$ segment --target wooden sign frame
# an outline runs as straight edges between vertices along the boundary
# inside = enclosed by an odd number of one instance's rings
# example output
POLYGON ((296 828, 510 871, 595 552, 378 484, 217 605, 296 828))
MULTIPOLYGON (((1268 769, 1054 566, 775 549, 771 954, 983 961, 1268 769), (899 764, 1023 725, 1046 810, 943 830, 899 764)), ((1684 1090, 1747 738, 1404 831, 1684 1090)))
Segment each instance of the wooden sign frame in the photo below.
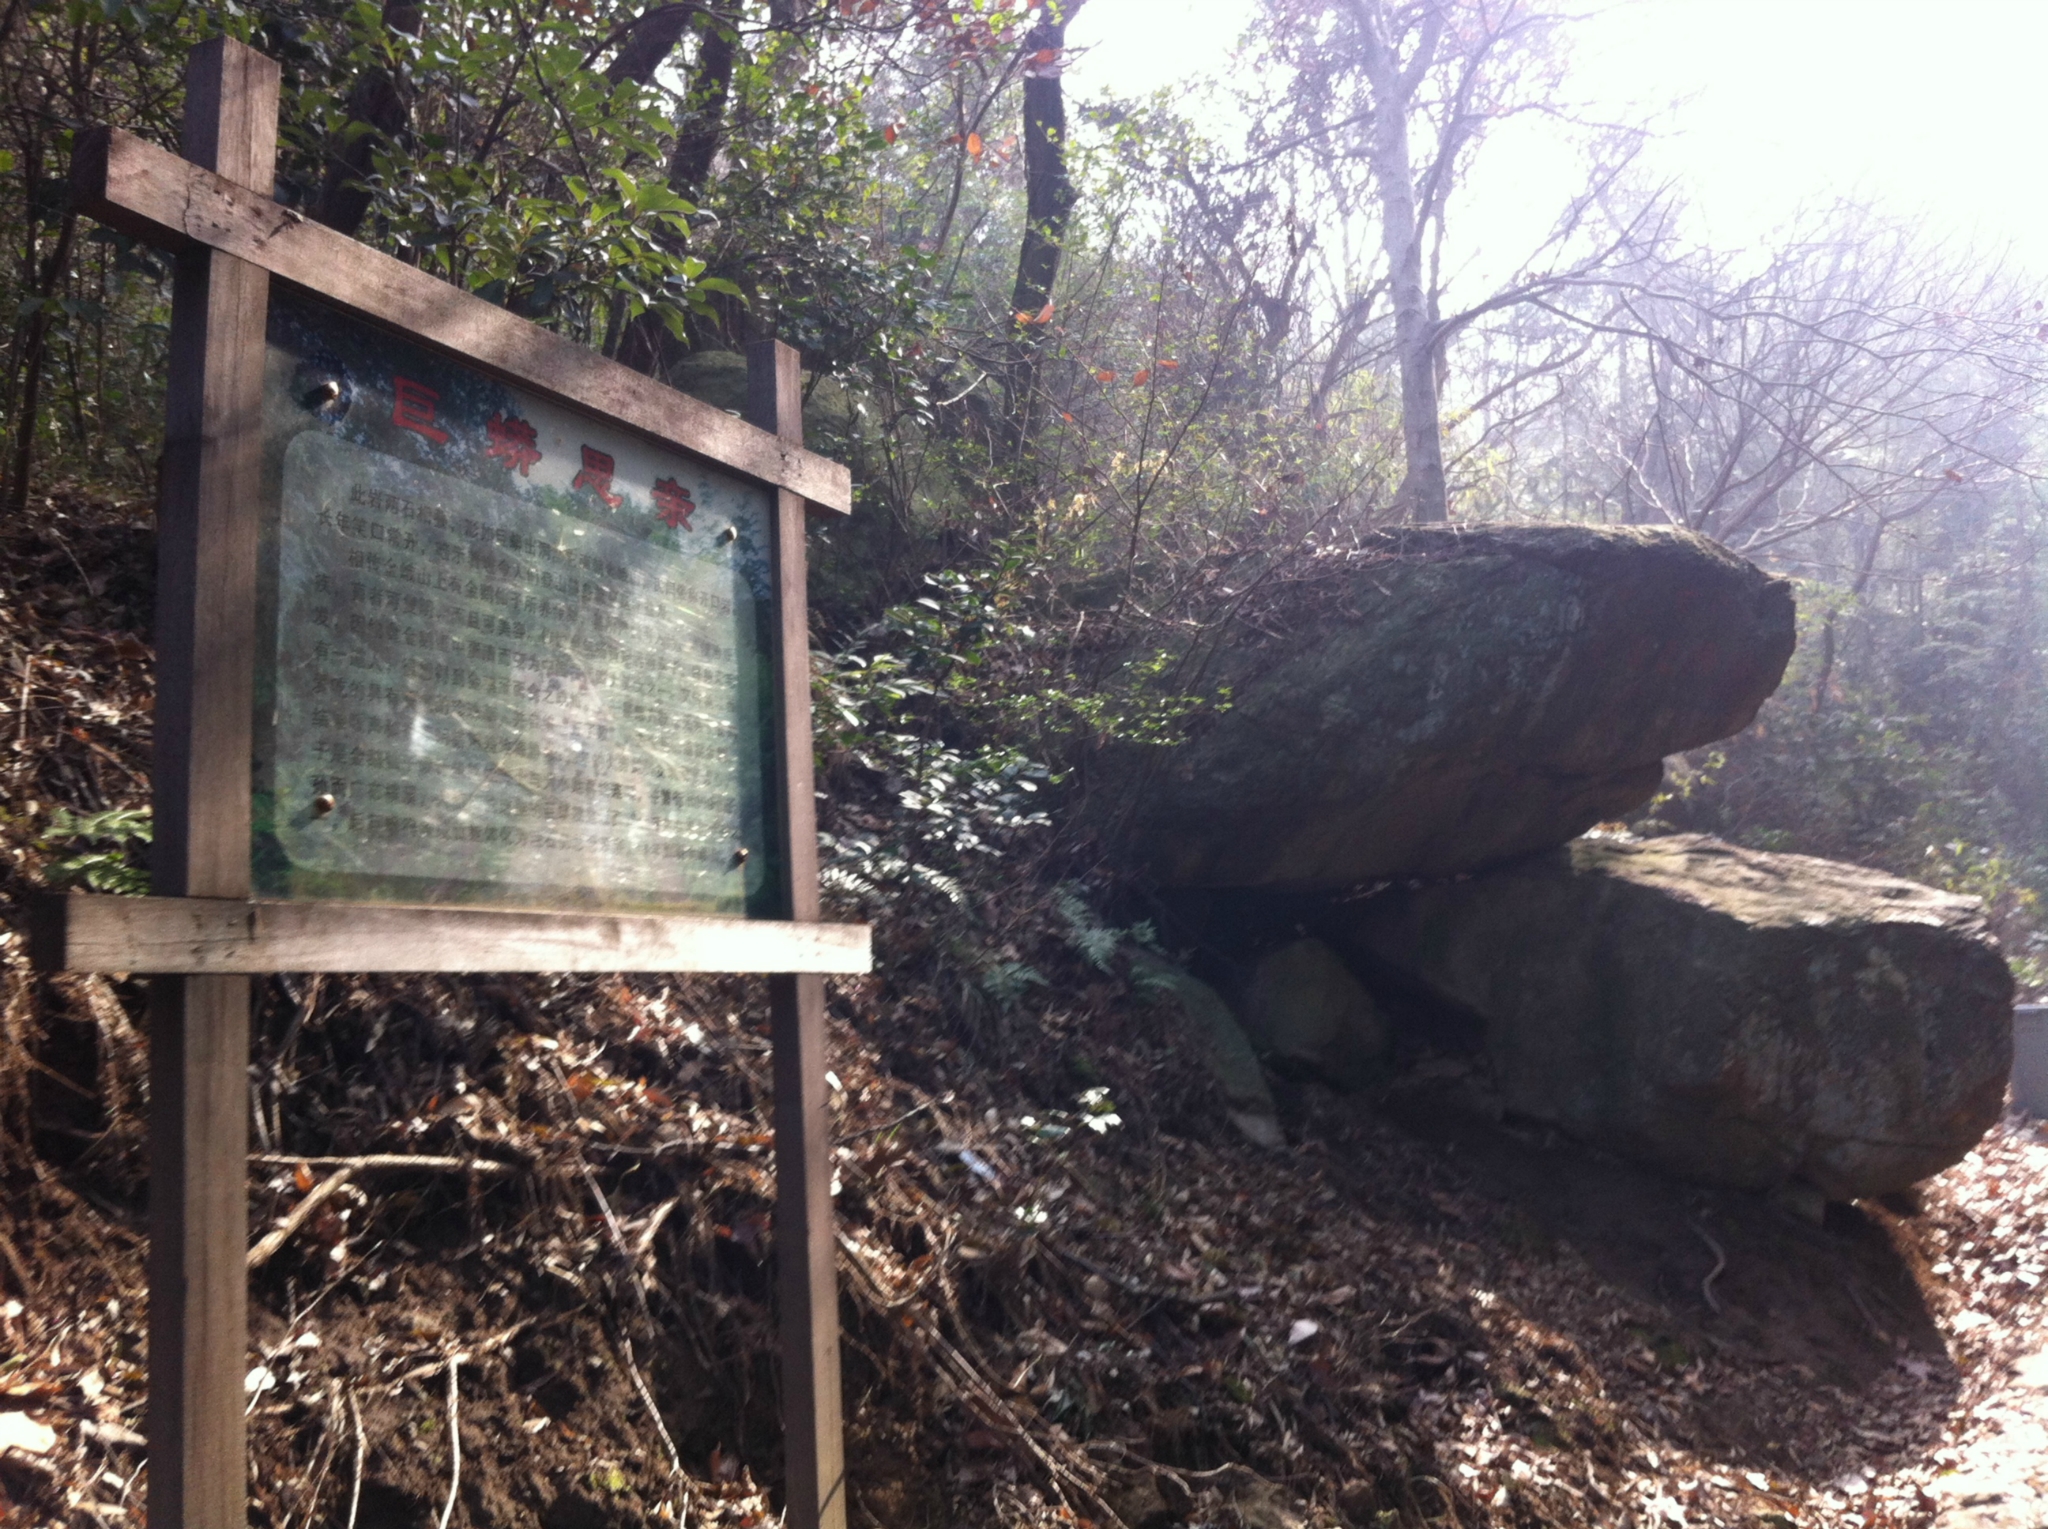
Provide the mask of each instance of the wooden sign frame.
POLYGON ((37 911, 29 946, 39 969, 151 974, 149 1517, 157 1529, 217 1529, 246 1520, 247 1106, 251 974, 282 971, 745 971, 770 973, 779 1281, 788 1529, 844 1529, 845 1507, 823 974, 869 970, 868 928, 819 922, 805 554, 806 511, 851 512, 848 469, 803 449, 798 355, 775 341, 751 346, 745 421, 667 388, 274 202, 279 66, 243 44, 217 37, 191 55, 182 157, 104 126, 80 133, 71 168, 75 208, 176 255, 164 471, 159 512, 154 898, 54 897, 37 911), (273 278, 476 369, 753 480, 772 490, 776 814, 784 856, 779 920, 329 902, 251 900, 251 787, 266 326, 273 278))

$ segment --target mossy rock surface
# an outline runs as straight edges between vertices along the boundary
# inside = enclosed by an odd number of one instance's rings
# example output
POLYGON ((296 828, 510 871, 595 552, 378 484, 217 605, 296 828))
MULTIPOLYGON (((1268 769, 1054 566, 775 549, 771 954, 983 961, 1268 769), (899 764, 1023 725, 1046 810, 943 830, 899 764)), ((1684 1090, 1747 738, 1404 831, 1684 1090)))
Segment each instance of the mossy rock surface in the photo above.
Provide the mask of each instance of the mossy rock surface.
POLYGON ((1840 1201, 1896 1192, 1959 1161, 1999 1117, 2012 1061, 2012 980, 1978 902, 1852 865, 1738 848, 1703 835, 1646 840, 1587 839, 1466 880, 1386 892, 1338 912, 1330 935, 1351 957, 1397 971, 1444 1003, 1481 1018, 1488 1057, 1507 1111, 1702 1183, 1767 1190, 1797 1179, 1840 1201))
POLYGON ((1230 685, 1232 705, 1183 746, 1109 757, 1104 774, 1123 789, 1102 794, 1123 810, 1116 834, 1153 878, 1167 886, 1333 891, 1378 878, 1456 874, 1564 842, 1649 800, 1661 783, 1663 758, 1739 732, 1778 684, 1795 642, 1792 587, 1704 538, 1678 531, 1564 526, 1479 526, 1378 532, 1347 553, 1322 557, 1265 603, 1246 606, 1203 665, 1206 680, 1230 685))

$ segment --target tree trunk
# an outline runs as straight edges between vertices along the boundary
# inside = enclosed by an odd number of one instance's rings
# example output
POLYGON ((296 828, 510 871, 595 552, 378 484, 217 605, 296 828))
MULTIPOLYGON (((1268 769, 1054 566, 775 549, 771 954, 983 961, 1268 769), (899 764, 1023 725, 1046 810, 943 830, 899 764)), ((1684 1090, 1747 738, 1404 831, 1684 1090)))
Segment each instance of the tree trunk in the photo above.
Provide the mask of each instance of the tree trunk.
POLYGON ((694 4, 659 4, 630 24, 606 72, 606 79, 614 84, 629 80, 642 86, 650 83, 658 69, 678 44, 699 10, 694 4))
POLYGON ((78 215, 68 210, 62 216, 54 244, 37 273, 34 293, 39 305, 26 321, 18 353, 18 390, 16 394, 10 457, 5 480, 5 507, 9 518, 17 518, 25 512, 34 462, 36 430, 41 408, 41 385, 48 345, 49 315, 44 305, 60 291, 69 272, 78 215))
MULTIPOLYGON (((351 236, 360 228, 373 198, 364 182, 373 169, 373 156, 380 143, 392 141, 404 132, 410 120, 410 95, 403 82, 382 68, 371 70, 357 80, 348 97, 349 128, 329 153, 321 190, 311 216, 317 221, 351 236)), ((422 28, 421 0, 383 0, 382 19, 384 27, 417 38, 422 28)))
POLYGON ((700 23, 700 50, 686 108, 678 124, 678 137, 672 153, 668 181, 671 190, 687 199, 700 201, 709 182, 712 166, 724 138, 726 113, 738 51, 739 36, 731 21, 706 11, 700 23))
MULTIPOLYGON (((709 10, 697 12, 698 56, 670 160, 668 179, 670 190, 693 202, 702 202, 719 147, 723 144, 732 81, 739 54, 739 36, 733 22, 709 10)), ((661 317, 650 311, 628 323, 615 353, 622 364, 665 381, 690 351, 689 344, 676 338, 661 317)))
POLYGON ((1065 159, 1066 131, 1062 75, 1065 24, 1076 7, 1048 8, 1043 19, 1031 29, 1024 42, 1027 58, 1023 88, 1023 137, 1026 171, 1026 221, 1012 298, 1010 403, 1012 456, 1022 456, 1033 434, 1041 356, 1050 323, 1049 306, 1059 271, 1069 219, 1076 196, 1065 159))
POLYGON ((1441 28, 1441 15, 1432 11, 1414 55, 1404 66, 1377 0, 1360 0, 1354 5, 1372 102, 1368 156, 1379 195, 1395 325, 1406 473, 1398 500, 1414 523, 1440 523, 1448 520, 1447 488, 1443 460, 1436 363, 1438 332, 1423 272, 1424 218, 1417 194, 1409 140, 1409 113, 1415 94, 1433 59, 1441 28))

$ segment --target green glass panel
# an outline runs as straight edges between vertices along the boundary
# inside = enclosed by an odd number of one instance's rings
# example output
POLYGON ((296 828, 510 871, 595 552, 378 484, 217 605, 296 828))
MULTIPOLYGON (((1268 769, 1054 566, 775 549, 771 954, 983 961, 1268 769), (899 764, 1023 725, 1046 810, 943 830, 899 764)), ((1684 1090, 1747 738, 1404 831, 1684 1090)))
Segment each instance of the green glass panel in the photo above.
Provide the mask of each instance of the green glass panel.
POLYGON ((258 896, 680 910, 774 915, 781 848, 773 841, 770 491, 500 382, 310 300, 273 297, 266 396, 268 519, 257 697, 253 859, 258 896))

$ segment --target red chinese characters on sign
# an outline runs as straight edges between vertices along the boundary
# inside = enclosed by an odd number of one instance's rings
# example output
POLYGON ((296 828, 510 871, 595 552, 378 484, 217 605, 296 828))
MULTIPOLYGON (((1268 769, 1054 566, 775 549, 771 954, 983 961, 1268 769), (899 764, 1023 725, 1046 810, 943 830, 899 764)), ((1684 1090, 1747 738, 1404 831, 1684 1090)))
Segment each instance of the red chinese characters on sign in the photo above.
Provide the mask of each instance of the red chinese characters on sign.
POLYGON ((572 483, 572 490, 590 489, 610 508, 617 509, 624 498, 611 490, 615 469, 615 458, 611 455, 584 444, 581 448, 582 467, 572 483))
POLYGON ((451 437, 434 423, 440 392, 424 384, 402 376, 394 376, 394 405, 391 420, 393 426, 414 432, 436 444, 445 444, 451 437))
POLYGON ((542 452, 538 449, 536 427, 530 422, 517 416, 507 417, 502 414, 493 414, 485 423, 490 442, 485 453, 489 458, 501 461, 508 471, 516 471, 523 477, 528 476, 530 467, 542 459, 542 452))
POLYGON ((689 490, 671 476, 654 481, 652 492, 660 521, 671 529, 690 529, 690 522, 696 508, 689 490))

